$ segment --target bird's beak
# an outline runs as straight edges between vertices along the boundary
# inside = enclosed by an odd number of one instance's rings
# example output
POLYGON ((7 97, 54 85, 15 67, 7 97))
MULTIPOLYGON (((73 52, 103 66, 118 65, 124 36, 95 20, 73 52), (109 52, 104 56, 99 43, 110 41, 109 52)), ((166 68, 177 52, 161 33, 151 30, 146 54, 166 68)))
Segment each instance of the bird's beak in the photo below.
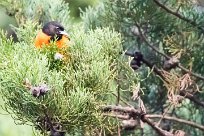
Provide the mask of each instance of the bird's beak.
POLYGON ((67 32, 65 31, 59 31, 60 34, 64 35, 69 36, 67 32))

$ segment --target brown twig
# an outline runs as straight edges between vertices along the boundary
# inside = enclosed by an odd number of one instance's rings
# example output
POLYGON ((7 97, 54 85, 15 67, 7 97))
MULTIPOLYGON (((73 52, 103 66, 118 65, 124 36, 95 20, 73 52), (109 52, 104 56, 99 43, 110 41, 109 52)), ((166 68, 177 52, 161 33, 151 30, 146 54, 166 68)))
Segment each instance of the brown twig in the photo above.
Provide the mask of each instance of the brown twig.
POLYGON ((171 133, 162 129, 156 125, 152 122, 151 123, 150 119, 145 116, 142 121, 147 123, 149 125, 161 136, 173 136, 175 135, 171 133))
POLYGON ((171 104, 168 108, 167 106, 166 112, 165 110, 162 114, 162 117, 160 119, 157 124, 157 126, 159 126, 161 122, 164 118, 168 111, 170 110, 171 106, 171 104))
POLYGON ((151 118, 162 118, 168 120, 174 121, 179 123, 188 125, 199 129, 203 131, 204 131, 204 126, 198 124, 194 122, 185 120, 184 119, 180 119, 175 117, 166 116, 160 115, 154 115, 156 114, 152 115, 148 114, 150 115, 145 115, 146 117, 151 118))
POLYGON ((103 111, 106 112, 110 112, 110 111, 122 113, 128 113, 130 116, 131 117, 141 116, 141 112, 142 114, 141 110, 136 109, 133 107, 125 107, 119 106, 110 105, 103 107, 103 111))
POLYGON ((204 28, 200 26, 193 20, 191 20, 183 16, 176 11, 176 12, 170 9, 161 3, 157 0, 153 0, 159 7, 163 9, 167 12, 171 14, 184 21, 190 24, 195 27, 196 27, 201 30, 203 31, 201 32, 204 32, 204 28))
POLYGON ((153 64, 149 62, 149 61, 144 58, 143 57, 142 62, 148 66, 149 68, 153 69, 153 70, 158 76, 159 74, 159 78, 160 77, 164 80, 165 80, 165 76, 162 74, 162 70, 161 70, 153 64))
POLYGON ((119 82, 117 81, 118 82, 117 91, 117 99, 116 104, 119 105, 120 101, 120 91, 119 82))
POLYGON ((119 126, 118 127, 118 136, 121 136, 121 130, 119 126))
POLYGON ((116 118, 124 120, 129 120, 130 118, 130 116, 128 115, 123 115, 113 114, 103 113, 103 116, 107 116, 116 118))
MULTIPOLYGON (((120 97, 120 101, 124 103, 126 105, 130 107, 134 107, 133 106, 120 97)), ((114 93, 111 93, 117 98, 119 96, 114 93)))
POLYGON ((180 4, 177 9, 176 12, 177 13, 178 13, 181 7, 181 4, 180 4))
POLYGON ((180 95, 186 97, 187 98, 196 104, 200 106, 204 107, 204 102, 199 100, 197 97, 196 99, 194 95, 189 93, 184 90, 181 90, 180 93, 180 95))
POLYGON ((186 73, 190 73, 189 74, 202 80, 204 80, 204 77, 198 74, 194 73, 191 71, 187 69, 180 64, 176 65, 186 73))

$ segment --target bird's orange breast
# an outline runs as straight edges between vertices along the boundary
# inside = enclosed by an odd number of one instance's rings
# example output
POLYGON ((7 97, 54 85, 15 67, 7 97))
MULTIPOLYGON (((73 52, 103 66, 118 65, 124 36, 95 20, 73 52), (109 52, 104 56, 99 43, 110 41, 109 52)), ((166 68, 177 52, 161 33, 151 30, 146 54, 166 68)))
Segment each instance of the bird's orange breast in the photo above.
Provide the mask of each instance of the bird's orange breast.
POLYGON ((64 48, 68 46, 68 44, 69 38, 67 36, 63 35, 62 38, 63 39, 58 40, 56 43, 58 48, 64 48))
POLYGON ((46 34, 41 31, 39 32, 38 33, 35 39, 35 47, 40 48, 42 48, 43 45, 48 45, 50 40, 51 36, 46 35, 46 34))
MULTIPOLYGON (((49 36, 41 31, 37 34, 37 35, 35 39, 35 47, 38 48, 42 48, 43 45, 48 45, 49 46, 51 36, 49 36)), ((62 48, 67 47, 67 42, 68 44, 69 38, 67 36, 63 35, 62 38, 63 39, 58 40, 56 43, 58 48, 62 48)))

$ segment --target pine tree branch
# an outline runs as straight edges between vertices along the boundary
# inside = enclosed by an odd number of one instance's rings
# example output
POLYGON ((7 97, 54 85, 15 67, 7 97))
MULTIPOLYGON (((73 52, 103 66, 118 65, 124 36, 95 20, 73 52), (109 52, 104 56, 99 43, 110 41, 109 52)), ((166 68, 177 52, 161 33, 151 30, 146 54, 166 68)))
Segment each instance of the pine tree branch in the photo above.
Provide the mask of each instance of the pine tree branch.
MULTIPOLYGON (((151 63, 143 57, 139 57, 142 58, 139 60, 144 63, 146 65, 153 70, 154 74, 155 73, 161 78, 165 81, 168 82, 163 74, 161 69, 160 69, 153 64, 151 63)), ((194 96, 194 95, 187 92, 185 91, 187 90, 182 90, 178 91, 181 93, 179 95, 183 96, 196 104, 198 104, 200 106, 204 107, 204 102, 199 100, 199 99, 194 96)), ((125 52, 126 53, 124 54, 129 56, 138 58, 138 56, 134 56, 137 55, 138 55, 138 53, 134 53, 133 55, 133 53, 125 52)), ((139 55, 141 55, 140 53, 139 55)))
MULTIPOLYGON (((184 90, 180 90, 179 92, 181 93, 179 95, 186 97, 184 98, 188 98, 188 99, 196 104, 198 104, 200 106, 204 107, 204 102, 201 101, 192 94, 189 93, 184 90)), ((143 57, 142 62, 148 66, 148 67, 152 68, 155 73, 161 77, 164 81, 169 82, 165 80, 165 78, 160 69, 155 66, 153 65, 155 64, 152 64, 145 59, 143 57)))
POLYGON ((180 95, 185 97, 192 101, 196 104, 200 106, 204 107, 204 102, 199 100, 197 99, 199 98, 197 98, 192 94, 189 93, 184 90, 181 90, 180 93, 180 95))
POLYGON ((142 121, 147 123, 149 125, 161 136, 173 136, 175 135, 171 133, 162 129, 156 125, 154 124, 156 123, 151 122, 150 119, 145 116, 144 117, 142 121))
MULTIPOLYGON (((153 45, 155 44, 150 43, 147 39, 147 37, 143 34, 142 29, 139 24, 135 23, 136 27, 137 26, 140 38, 143 40, 141 41, 144 41, 147 45, 149 47, 156 52, 162 56, 169 60, 170 58, 171 60, 171 57, 164 53, 160 51, 153 45)), ((180 68, 180 69, 186 73, 188 73, 193 76, 204 81, 204 77, 187 69, 179 63, 176 65, 176 66, 180 68)), ((137 36, 139 35, 133 32, 134 35, 137 36)))
MULTIPOLYGON (((198 104, 200 106, 204 107, 204 102, 201 101, 192 94, 189 93, 184 90, 180 90, 179 93, 180 91, 180 95, 186 97, 184 98, 188 98, 188 99, 196 104, 198 104)), ((167 82, 165 79, 165 78, 160 69, 155 66, 149 62, 145 59, 143 57, 142 62, 148 66, 148 67, 152 68, 155 73, 160 76, 163 80, 167 82)))
POLYGON ((130 116, 128 115, 123 115, 115 114, 103 113, 103 116, 107 116, 116 118, 124 120, 129 120, 130 118, 130 116))
POLYGON ((103 109, 104 112, 110 112, 110 111, 122 113, 128 113, 130 116, 131 117, 141 116, 142 114, 141 110, 136 109, 133 107, 126 107, 111 105, 106 105, 108 106, 104 106, 103 109))
MULTIPOLYGON (((120 97, 120 101, 126 105, 130 107, 131 107, 133 106, 126 101, 120 97)), ((118 95, 114 93, 112 93, 116 98, 117 100, 118 96, 118 95)))
POLYGON ((179 63, 177 66, 178 67, 186 73, 188 73, 193 76, 198 78, 199 79, 204 80, 204 77, 189 70, 183 66, 179 63))
POLYGON ((175 117, 168 116, 158 115, 154 114, 154 115, 147 114, 149 115, 145 115, 146 117, 151 118, 162 118, 168 120, 173 121, 184 124, 197 128, 203 131, 204 131, 204 126, 202 125, 200 125, 194 122, 185 120, 184 119, 180 119, 175 117))
POLYGON ((201 30, 203 31, 201 32, 204 32, 204 28, 200 26, 193 20, 191 20, 185 17, 178 13, 178 11, 176 11, 176 12, 170 9, 161 3, 157 0, 153 0, 159 7, 163 9, 167 12, 171 14, 184 21, 190 24, 195 27, 196 27, 201 30))

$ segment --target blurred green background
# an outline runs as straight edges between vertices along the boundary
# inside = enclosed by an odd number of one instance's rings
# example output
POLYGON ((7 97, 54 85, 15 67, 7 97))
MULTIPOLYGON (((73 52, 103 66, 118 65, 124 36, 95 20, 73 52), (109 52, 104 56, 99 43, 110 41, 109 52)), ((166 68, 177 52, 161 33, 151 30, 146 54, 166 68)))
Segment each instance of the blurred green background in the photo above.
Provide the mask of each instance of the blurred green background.
MULTIPOLYGON (((68 3, 69 3, 70 13, 71 16, 74 21, 79 22, 81 20, 80 17, 80 10, 84 10, 89 6, 96 6, 99 2, 99 0, 63 0, 68 3)), ((15 26, 16 24, 15 19, 7 15, 6 12, 5 8, 0 6, 0 28, 5 29, 3 30, 7 30, 9 29, 9 25, 11 24, 15 26)))
MULTIPOLYGON (((0 106, 1 104, 0 113, 0 136, 34 136, 33 130, 31 126, 25 125, 16 125, 12 117, 7 113, 3 110, 3 101, 0 96, 0 106)), ((86 7, 91 6, 96 6, 99 0, 64 0, 69 3, 70 9, 70 14, 74 21, 79 22, 80 20, 80 9, 85 10, 86 7)), ((15 26, 16 24, 15 19, 11 17, 6 14, 6 10, 4 7, 0 7, 0 27, 1 29, 9 31, 9 27, 11 24, 15 26)))

